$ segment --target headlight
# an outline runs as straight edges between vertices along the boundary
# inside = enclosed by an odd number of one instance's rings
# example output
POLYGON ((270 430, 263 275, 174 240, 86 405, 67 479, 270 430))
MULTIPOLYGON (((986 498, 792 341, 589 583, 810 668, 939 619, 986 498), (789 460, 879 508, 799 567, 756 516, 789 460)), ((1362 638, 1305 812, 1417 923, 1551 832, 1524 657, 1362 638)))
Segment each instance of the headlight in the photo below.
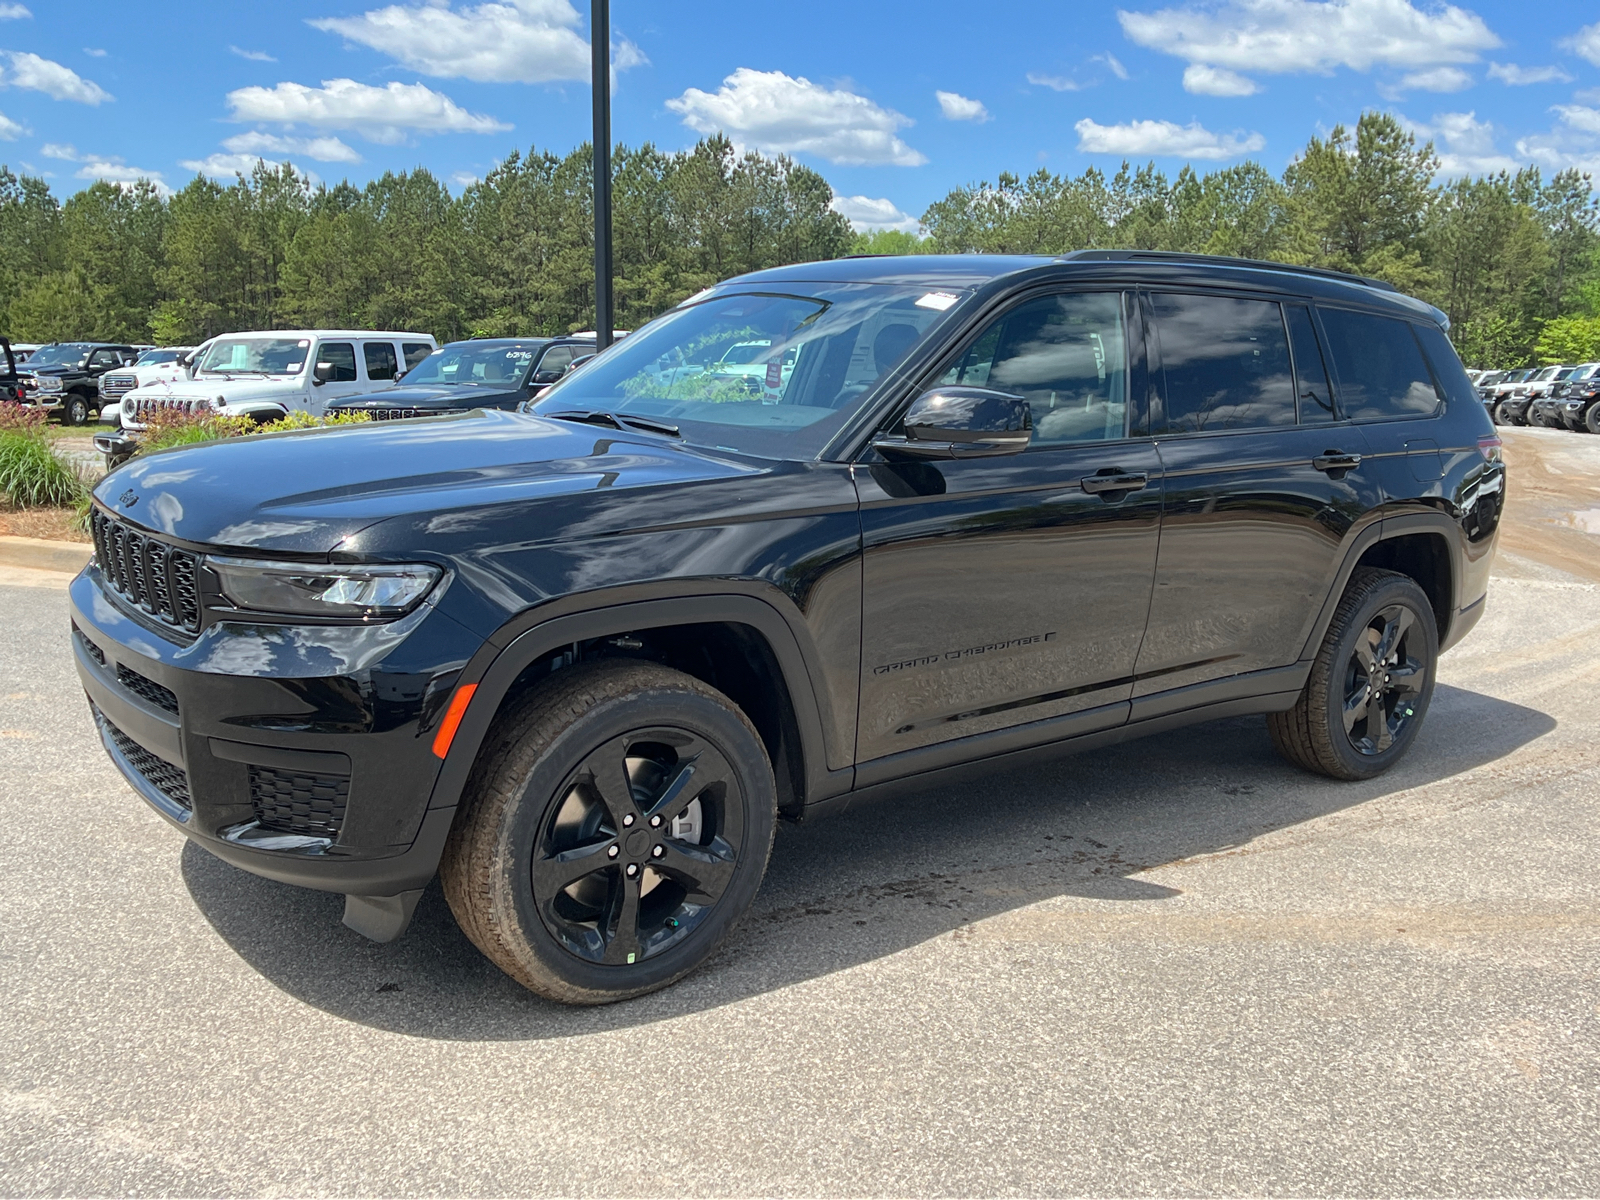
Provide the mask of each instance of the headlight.
POLYGON ((62 380, 58 377, 47 376, 38 378, 37 385, 38 390, 44 392, 56 392, 62 390, 62 380))
POLYGON ((433 588, 443 572, 431 564, 377 564, 366 566, 329 566, 208 556, 207 564, 218 574, 224 595, 237 608, 293 616, 396 618, 412 610, 433 588))

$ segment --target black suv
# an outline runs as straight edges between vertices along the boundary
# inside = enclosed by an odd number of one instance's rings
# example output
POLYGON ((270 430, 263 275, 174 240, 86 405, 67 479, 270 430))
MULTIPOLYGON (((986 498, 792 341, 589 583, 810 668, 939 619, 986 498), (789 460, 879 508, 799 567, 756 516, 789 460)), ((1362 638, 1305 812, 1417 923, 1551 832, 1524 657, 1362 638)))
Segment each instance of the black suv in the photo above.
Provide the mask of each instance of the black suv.
POLYGON ((464 932, 504 970, 543 995, 584 1004, 630 997, 673 981, 705 959, 756 895, 779 817, 807 818, 880 793, 1236 714, 1264 713, 1278 749, 1301 767, 1344 781, 1375 776, 1407 753, 1427 713, 1439 655, 1481 617, 1505 484, 1498 440, 1433 308, 1373 281, 1261 263, 1129 252, 1080 252, 1062 257, 877 257, 784 267, 727 281, 672 310, 561 381, 527 413, 492 411, 237 439, 145 456, 109 475, 94 492, 95 559, 71 585, 74 654, 107 753, 164 818, 221 859, 273 879, 345 893, 345 923, 378 941, 398 937, 435 872, 464 932), (736 375, 682 367, 751 342, 765 343, 760 370, 736 375))
POLYGON ((559 380, 576 358, 593 354, 596 342, 572 338, 510 338, 506 339, 476 339, 446 344, 408 368, 401 382, 387 389, 335 401, 327 406, 328 412, 365 411, 375 420, 418 417, 483 408, 513 409, 540 389, 559 380))
POLYGON ((21 368, 22 381, 29 404, 57 411, 64 425, 81 425, 97 415, 101 404, 98 381, 106 372, 133 363, 139 352, 130 345, 92 342, 51 343, 37 350, 21 368))

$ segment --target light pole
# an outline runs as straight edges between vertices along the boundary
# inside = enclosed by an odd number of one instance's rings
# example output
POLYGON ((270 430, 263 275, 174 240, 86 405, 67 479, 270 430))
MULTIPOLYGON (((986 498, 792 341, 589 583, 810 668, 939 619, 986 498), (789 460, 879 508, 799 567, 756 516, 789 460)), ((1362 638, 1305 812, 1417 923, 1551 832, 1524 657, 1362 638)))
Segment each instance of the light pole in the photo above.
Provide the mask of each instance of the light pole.
POLYGON ((611 139, 609 83, 609 0, 592 0, 591 15, 593 118, 593 182, 596 328, 598 350, 605 350, 611 343, 614 324, 612 226, 611 217, 611 139))

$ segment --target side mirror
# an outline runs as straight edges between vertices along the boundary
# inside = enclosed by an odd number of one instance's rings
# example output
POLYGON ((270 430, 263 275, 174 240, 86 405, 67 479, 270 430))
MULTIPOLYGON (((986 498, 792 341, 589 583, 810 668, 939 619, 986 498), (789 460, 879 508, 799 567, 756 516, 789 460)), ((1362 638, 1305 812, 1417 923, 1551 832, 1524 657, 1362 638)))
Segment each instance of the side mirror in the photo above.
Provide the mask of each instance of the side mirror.
POLYGON ((334 363, 322 361, 315 364, 313 375, 313 385, 318 386, 324 385, 332 379, 335 369, 334 363))
POLYGON ((555 369, 553 370, 539 370, 535 372, 530 382, 535 386, 552 384, 560 379, 563 374, 563 370, 555 369))
POLYGON ((949 459, 1009 455, 1023 451, 1031 444, 1031 410, 1026 398, 985 388, 958 386, 932 388, 914 400, 904 419, 905 436, 880 436, 872 442, 873 448, 890 459, 949 459))

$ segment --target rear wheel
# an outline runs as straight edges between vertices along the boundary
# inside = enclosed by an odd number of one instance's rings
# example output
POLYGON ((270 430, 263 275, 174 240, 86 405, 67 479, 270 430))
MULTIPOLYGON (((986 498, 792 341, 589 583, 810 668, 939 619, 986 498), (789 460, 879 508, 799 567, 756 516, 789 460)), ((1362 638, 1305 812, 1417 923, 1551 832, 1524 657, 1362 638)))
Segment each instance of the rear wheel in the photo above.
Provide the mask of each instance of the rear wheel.
POLYGON ((1433 691, 1438 647, 1436 623, 1429 599, 1411 577, 1363 567, 1354 574, 1339 605, 1302 693, 1290 711, 1268 715, 1268 727, 1277 750, 1288 760, 1308 770, 1344 780, 1366 779, 1384 772, 1404 755, 1420 730, 1433 691))
POLYGON ((71 426, 81 426, 87 422, 89 414, 89 405, 87 400, 79 395, 69 395, 63 404, 62 413, 62 423, 71 426))
POLYGON ((1590 433, 1600 434, 1600 403, 1590 405, 1583 415, 1583 423, 1590 433))
POLYGON ((1507 426, 1513 424, 1510 413, 1504 400, 1496 403, 1492 410, 1492 419, 1496 425, 1507 426))
POLYGON ((595 1004, 630 998, 671 984, 707 959, 753 901, 765 869, 776 825, 776 786, 763 744, 744 714, 721 693, 696 679, 649 662, 615 661, 571 668, 502 717, 491 732, 440 866, 445 895, 464 932, 501 969, 535 992, 566 1003, 595 1004))

